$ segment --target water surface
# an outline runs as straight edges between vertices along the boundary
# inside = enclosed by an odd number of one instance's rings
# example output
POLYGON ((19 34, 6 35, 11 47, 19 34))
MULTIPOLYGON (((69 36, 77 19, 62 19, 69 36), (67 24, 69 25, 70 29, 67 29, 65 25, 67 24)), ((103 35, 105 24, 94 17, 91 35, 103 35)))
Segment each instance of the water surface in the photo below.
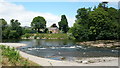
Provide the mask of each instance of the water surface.
POLYGON ((38 40, 7 40, 3 42, 10 42, 23 43, 28 45, 20 48, 18 49, 20 50, 33 55, 42 57, 56 60, 61 60, 61 56, 63 59, 63 57, 67 60, 72 61, 76 59, 88 57, 114 57, 118 56, 118 50, 114 49, 103 48, 99 48, 90 46, 81 45, 77 45, 75 41, 71 40, 44 40, 42 39, 38 40))

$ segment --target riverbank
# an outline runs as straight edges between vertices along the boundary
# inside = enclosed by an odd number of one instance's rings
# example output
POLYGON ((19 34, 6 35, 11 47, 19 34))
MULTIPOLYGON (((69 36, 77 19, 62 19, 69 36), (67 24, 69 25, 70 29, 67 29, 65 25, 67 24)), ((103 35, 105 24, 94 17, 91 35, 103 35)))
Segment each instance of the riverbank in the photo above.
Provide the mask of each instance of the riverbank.
MULTIPOLYGON (((32 55, 26 53, 21 51, 19 51, 21 56, 25 58, 30 60, 31 61, 36 63, 42 66, 118 66, 118 57, 102 57, 96 58, 98 57, 90 58, 86 58, 78 60, 75 61, 77 62, 73 62, 63 61, 65 60, 61 61, 53 60, 45 58, 43 58, 32 55)), ((14 43, 0 43, 0 45, 4 45, 3 44, 7 46, 13 47, 17 47, 26 46, 26 44, 14 43)))
POLYGON ((116 49, 120 48, 120 40, 99 40, 95 41, 90 41, 82 42, 78 42, 77 44, 91 46, 100 47, 113 48, 118 48, 116 49))
MULTIPOLYGON (((21 56, 20 55, 18 51, 14 48, 10 46, 11 47, 9 47, 5 45, 0 45, 0 48, 2 57, 0 59, 1 64, 3 67, 6 66, 21 66, 25 67, 32 66, 39 66, 41 65, 38 65, 38 64, 31 61, 26 58, 24 58, 21 56)), ((43 67, 41 67, 41 68, 42 68, 43 67)))
POLYGON ((17 43, 0 43, 0 45, 3 45, 13 47, 18 48, 23 46, 27 46, 27 44, 17 43))
POLYGON ((47 34, 42 33, 40 34, 26 34, 21 37, 23 39, 68 39, 68 38, 67 34, 60 33, 56 34, 49 34, 45 33, 47 34))

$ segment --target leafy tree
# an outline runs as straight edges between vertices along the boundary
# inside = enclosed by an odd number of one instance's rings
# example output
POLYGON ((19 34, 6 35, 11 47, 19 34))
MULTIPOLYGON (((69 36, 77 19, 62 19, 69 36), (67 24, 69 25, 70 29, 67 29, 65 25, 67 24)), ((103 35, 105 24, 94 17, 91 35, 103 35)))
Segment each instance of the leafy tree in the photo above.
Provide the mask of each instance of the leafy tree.
POLYGON ((107 12, 102 8, 98 8, 94 11, 90 12, 89 17, 89 24, 90 22, 89 27, 92 32, 92 35, 89 37, 93 36, 92 39, 97 39, 97 35, 102 31, 105 30, 109 30, 110 26, 109 26, 111 22, 110 18, 109 20, 109 16, 108 12, 107 12))
POLYGON ((22 27, 23 33, 24 34, 28 33, 32 33, 32 31, 31 27, 25 26, 26 27, 22 27))
POLYGON ((88 24, 87 24, 89 20, 88 17, 89 17, 89 13, 91 10, 84 8, 80 8, 82 9, 79 9, 78 8, 76 17, 77 21, 76 19, 74 26, 69 30, 70 34, 71 32, 73 36, 78 40, 84 40, 89 39, 88 36, 90 32, 88 28, 88 24))
POLYGON ((88 10, 90 9, 82 8, 77 10, 76 20, 74 25, 69 31, 72 35, 74 37, 78 40, 99 40, 97 39, 104 40, 109 40, 120 39, 120 30, 119 32, 120 28, 119 17, 118 13, 119 15, 119 10, 116 9, 111 7, 110 8, 106 7, 105 6, 106 2, 104 5, 104 3, 100 3, 97 8, 96 8, 92 11, 88 10))
POLYGON ((20 27, 21 23, 20 25, 20 22, 17 21, 19 20, 14 20, 13 18, 10 22, 11 29, 14 30, 15 30, 20 27))
POLYGON ((77 23, 76 22, 72 28, 70 28, 69 33, 71 33, 74 38, 75 36, 75 39, 80 40, 88 40, 89 39, 88 36, 90 31, 83 26, 77 23))
POLYGON ((10 32, 10 30, 9 25, 7 28, 2 31, 2 38, 4 39, 8 39, 8 36, 10 32))
POLYGON ((19 37, 20 37, 18 32, 15 30, 11 30, 9 33, 8 38, 11 39, 15 39, 19 37))
MULTIPOLYGON (((21 36, 23 33, 22 27, 19 25, 21 25, 19 21, 18 23, 18 20, 16 20, 12 19, 10 22, 10 24, 11 30, 14 30, 21 36)), ((15 31, 13 31, 13 32, 14 32, 15 31)))
POLYGON ((88 18, 88 9, 84 8, 80 8, 82 9, 78 9, 77 12, 76 18, 79 19, 84 19, 88 18))
POLYGON ((10 22, 10 25, 6 25, 8 26, 2 31, 3 33, 2 34, 2 38, 5 39, 14 39, 22 37, 20 36, 23 35, 23 30, 21 26, 20 27, 20 22, 17 21, 19 20, 14 20, 13 18, 10 22))
MULTIPOLYGON (((120 8, 119 6, 118 15, 118 25, 117 29, 118 39, 120 39, 120 8)), ((120 5, 120 2, 119 3, 120 5)))
POLYGON ((0 25, 2 28, 3 31, 7 26, 7 22, 3 19, 0 19, 0 25))
POLYGON ((103 3, 99 3, 98 8, 103 8, 106 12, 108 8, 108 5, 107 7, 108 2, 101 2, 103 3))
POLYGON ((69 27, 68 28, 68 23, 67 19, 65 15, 63 15, 61 16, 61 20, 62 21, 58 22, 59 28, 61 30, 65 33, 68 31, 69 27))
POLYGON ((44 17, 39 16, 37 17, 36 17, 32 20, 31 25, 32 28, 38 31, 38 33, 40 33, 40 29, 45 29, 46 27, 46 19, 45 21, 44 17))
POLYGON ((58 25, 54 24, 50 27, 58 27, 56 26, 58 25))
POLYGON ((98 7, 94 6, 93 10, 94 10, 98 7))
POLYGON ((78 9, 77 12, 76 19, 78 20, 74 21, 77 23, 85 26, 88 27, 88 24, 85 23, 88 23, 89 19, 88 20, 89 12, 90 12, 89 9, 83 8, 80 9, 78 9))
POLYGON ((48 28, 45 28, 44 33, 48 33, 48 28))

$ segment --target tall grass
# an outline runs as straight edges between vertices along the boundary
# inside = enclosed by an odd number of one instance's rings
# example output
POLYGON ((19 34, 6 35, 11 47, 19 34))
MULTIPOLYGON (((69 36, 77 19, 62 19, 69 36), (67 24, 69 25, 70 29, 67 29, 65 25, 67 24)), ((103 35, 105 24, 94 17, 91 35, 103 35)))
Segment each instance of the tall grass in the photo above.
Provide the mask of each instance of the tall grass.
POLYGON ((15 65, 17 64, 14 64, 20 60, 20 56, 18 51, 15 50, 15 48, 10 48, 8 45, 7 47, 3 45, 0 46, 0 47, 2 51, 2 55, 9 58, 8 59, 8 60, 15 65))
POLYGON ((26 67, 30 65, 37 66, 38 66, 38 64, 31 62, 24 58, 20 56, 19 51, 17 51, 14 47, 12 48, 8 46, 0 45, 0 49, 2 50, 2 54, 3 58, 7 58, 6 59, 2 59, 2 63, 6 63, 4 64, 8 65, 10 61, 10 65, 17 66, 22 66, 26 67))

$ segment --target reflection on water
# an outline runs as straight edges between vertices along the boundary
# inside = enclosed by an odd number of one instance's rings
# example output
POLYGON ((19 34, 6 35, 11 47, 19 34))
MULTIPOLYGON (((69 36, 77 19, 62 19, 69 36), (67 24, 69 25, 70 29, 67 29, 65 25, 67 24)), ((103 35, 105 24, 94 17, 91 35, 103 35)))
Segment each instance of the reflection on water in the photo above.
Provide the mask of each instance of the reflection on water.
MULTIPOLYGON (((42 40, 21 40, 15 41, 13 42, 24 43, 28 45, 29 46, 22 47, 18 49, 20 50, 30 54, 43 57, 57 60, 60 60, 61 57, 64 57, 65 59, 70 61, 76 59, 74 58, 87 57, 109 57, 116 56, 118 55, 118 51, 114 49, 113 51, 113 49, 101 48, 87 46, 81 45, 77 45, 76 46, 75 41, 71 40, 44 40, 40 39, 42 40)), ((4 41, 7 42, 12 42, 10 41, 4 41)))

